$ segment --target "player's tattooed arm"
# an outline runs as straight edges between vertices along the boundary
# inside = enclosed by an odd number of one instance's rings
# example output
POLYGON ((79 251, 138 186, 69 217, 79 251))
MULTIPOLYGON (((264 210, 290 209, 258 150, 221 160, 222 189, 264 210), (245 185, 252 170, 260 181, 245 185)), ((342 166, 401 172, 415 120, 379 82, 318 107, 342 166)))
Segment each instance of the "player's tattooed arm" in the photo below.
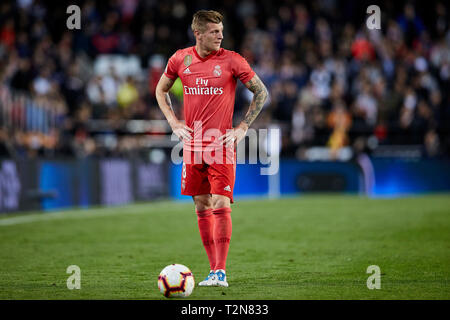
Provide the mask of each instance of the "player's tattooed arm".
POLYGON ((169 91, 172 86, 174 82, 173 80, 169 79, 171 81, 168 81, 163 89, 164 93, 165 91, 164 97, 165 95, 165 100, 167 104, 171 109, 172 107, 172 103, 170 98, 169 91))
POLYGON ((227 130, 227 133, 219 138, 219 141, 222 141, 223 144, 227 145, 231 143, 237 144, 245 137, 248 129, 253 122, 256 118, 262 109, 265 102, 268 96, 268 90, 256 74, 255 74, 252 79, 244 84, 248 89, 254 93, 254 95, 248 111, 246 114, 244 119, 237 127, 232 130, 227 130))
POLYGON ((172 86, 173 86, 174 80, 173 80, 169 78, 167 78, 167 80, 163 82, 163 91, 167 93, 168 93, 172 86))
POLYGON ((245 116, 243 122, 249 127, 253 122, 261 111, 268 96, 268 91, 266 87, 256 74, 253 78, 245 84, 248 89, 254 93, 254 95, 248 111, 245 116))

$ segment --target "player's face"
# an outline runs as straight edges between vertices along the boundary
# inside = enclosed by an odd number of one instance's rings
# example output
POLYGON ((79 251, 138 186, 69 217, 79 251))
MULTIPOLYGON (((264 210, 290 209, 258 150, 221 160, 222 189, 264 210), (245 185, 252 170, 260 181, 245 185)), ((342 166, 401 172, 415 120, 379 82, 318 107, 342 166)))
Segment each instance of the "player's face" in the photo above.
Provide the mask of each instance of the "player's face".
POLYGON ((220 49, 221 43, 223 39, 223 24, 221 23, 217 24, 213 23, 207 23, 207 30, 203 33, 200 35, 200 39, 201 43, 206 50, 209 51, 216 51, 220 49))

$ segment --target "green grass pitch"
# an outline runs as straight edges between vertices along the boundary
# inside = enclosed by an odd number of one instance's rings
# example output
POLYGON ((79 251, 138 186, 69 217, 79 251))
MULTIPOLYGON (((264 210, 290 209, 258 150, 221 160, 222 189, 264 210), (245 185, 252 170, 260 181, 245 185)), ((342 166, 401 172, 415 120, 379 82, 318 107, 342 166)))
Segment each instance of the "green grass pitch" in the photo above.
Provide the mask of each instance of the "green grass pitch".
MULTIPOLYGON (((317 195, 269 200, 239 200, 232 206, 233 232, 227 266, 229 288, 211 287, 196 287, 189 299, 285 299, 450 299, 450 198, 449 193, 393 199, 370 199, 363 197, 340 195, 317 195), (381 270, 381 289, 368 290, 366 283, 369 276, 366 272, 369 265, 378 265, 381 270)), ((176 263, 187 265, 193 272, 197 284, 210 270, 200 239, 192 203, 177 203, 165 201, 110 208, 99 208, 46 213, 0 215, 0 299, 166 299, 157 290, 157 276, 167 264, 176 263), (68 290, 66 284, 69 275, 65 271, 70 264, 81 268, 81 290, 68 290)))

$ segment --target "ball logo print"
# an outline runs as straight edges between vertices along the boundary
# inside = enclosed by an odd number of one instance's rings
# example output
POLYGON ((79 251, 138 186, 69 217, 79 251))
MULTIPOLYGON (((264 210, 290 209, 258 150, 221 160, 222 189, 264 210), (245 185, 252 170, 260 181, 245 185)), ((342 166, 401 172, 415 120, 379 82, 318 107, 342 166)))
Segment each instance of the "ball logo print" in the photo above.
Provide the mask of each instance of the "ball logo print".
POLYGON ((190 296, 192 294, 195 284, 194 276, 189 268, 183 265, 179 264, 171 264, 163 269, 159 275, 158 280, 158 287, 161 293, 167 298, 178 297, 182 297, 182 298, 190 296))

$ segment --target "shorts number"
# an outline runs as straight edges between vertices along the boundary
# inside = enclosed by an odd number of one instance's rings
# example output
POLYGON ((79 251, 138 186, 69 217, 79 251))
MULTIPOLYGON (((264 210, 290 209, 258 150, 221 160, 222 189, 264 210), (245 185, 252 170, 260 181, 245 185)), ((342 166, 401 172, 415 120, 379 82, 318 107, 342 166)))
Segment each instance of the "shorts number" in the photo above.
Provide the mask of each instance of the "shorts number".
POLYGON ((186 178, 186 165, 183 161, 182 172, 182 177, 185 178, 186 178))

